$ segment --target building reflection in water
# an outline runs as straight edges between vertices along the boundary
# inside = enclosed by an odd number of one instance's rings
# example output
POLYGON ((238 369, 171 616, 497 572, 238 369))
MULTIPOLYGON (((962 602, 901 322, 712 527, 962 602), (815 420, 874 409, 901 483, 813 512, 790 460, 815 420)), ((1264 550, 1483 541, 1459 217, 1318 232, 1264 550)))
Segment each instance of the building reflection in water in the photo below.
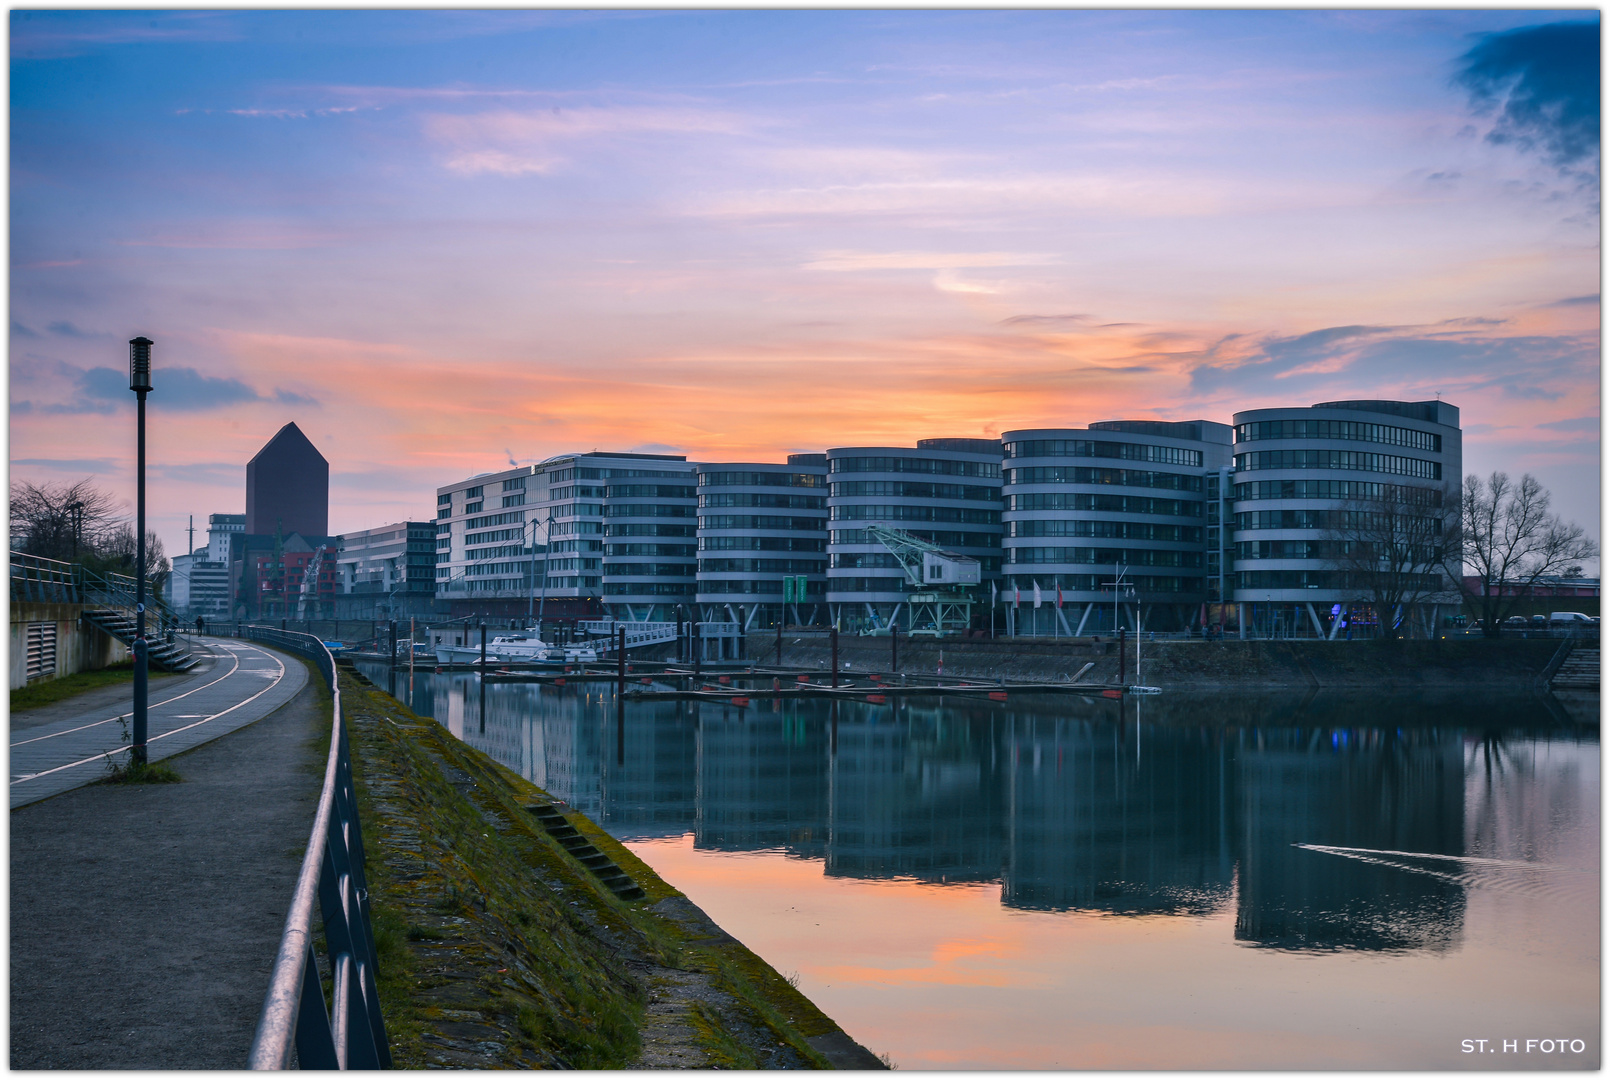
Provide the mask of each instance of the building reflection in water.
MULTIPOLYGON (((829 876, 945 883, 1000 881, 1003 904, 1024 909, 1199 916, 1235 909, 1235 939, 1247 946, 1302 950, 1446 950, 1459 943, 1466 901, 1455 861, 1414 857, 1465 855, 1466 732, 1427 719, 1458 714, 1444 701, 1345 697, 1169 695, 1125 703, 1060 696, 996 704, 957 697, 890 700, 892 704, 756 698, 748 709, 704 702, 630 703, 619 748, 613 687, 603 682, 550 687, 513 683, 488 686, 484 717, 477 681, 463 674, 419 677, 414 700, 453 731, 627 840, 692 835, 697 848, 730 852, 769 850, 822 861, 829 876)), ((1524 698, 1499 704, 1516 725, 1546 731, 1560 722, 1541 702, 1524 698)))

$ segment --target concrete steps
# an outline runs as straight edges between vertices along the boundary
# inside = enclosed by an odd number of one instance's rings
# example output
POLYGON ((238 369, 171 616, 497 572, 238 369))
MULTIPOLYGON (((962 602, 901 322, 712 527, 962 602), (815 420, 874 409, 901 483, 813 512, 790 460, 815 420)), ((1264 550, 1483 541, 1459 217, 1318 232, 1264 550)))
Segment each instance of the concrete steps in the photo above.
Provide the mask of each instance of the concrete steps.
POLYGON ((1598 690, 1600 686, 1600 649, 1596 647, 1574 648, 1551 680, 1551 687, 1558 689, 1569 689, 1598 690))
POLYGON ((587 839, 551 804, 535 804, 527 807, 550 835, 618 897, 625 900, 642 900, 647 896, 638 885, 606 855, 587 839))
MULTIPOLYGON (((97 608, 88 610, 83 614, 86 620, 131 648, 136 638, 136 620, 124 610, 115 608, 97 608)), ((184 672, 196 667, 200 661, 181 645, 167 642, 159 637, 153 640, 148 639, 148 660, 151 665, 170 672, 184 672)))

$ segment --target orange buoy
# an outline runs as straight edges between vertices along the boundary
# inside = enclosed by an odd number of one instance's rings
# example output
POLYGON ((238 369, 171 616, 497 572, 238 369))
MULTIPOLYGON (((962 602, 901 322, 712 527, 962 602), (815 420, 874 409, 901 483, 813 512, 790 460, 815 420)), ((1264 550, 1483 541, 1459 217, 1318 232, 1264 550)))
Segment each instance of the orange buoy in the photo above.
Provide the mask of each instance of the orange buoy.
POLYGON ((877 704, 882 704, 886 703, 886 695, 880 694, 870 694, 866 696, 866 700, 870 703, 877 704))
POLYGON ((1008 696, 1005 691, 993 691, 988 694, 990 700, 999 701, 1006 701, 1008 696))
POLYGON ((1121 698, 1122 694, 1121 690, 1107 689, 1102 691, 1102 696, 1106 698, 1116 699, 1121 698))
POLYGON ((731 678, 727 675, 722 675, 718 677, 718 682, 724 685, 730 684, 731 678))
POLYGON ((742 707, 750 705, 750 698, 740 696, 731 699, 731 704, 742 707))
POLYGON ((562 686, 566 684, 566 680, 562 677, 554 679, 554 686, 562 686))

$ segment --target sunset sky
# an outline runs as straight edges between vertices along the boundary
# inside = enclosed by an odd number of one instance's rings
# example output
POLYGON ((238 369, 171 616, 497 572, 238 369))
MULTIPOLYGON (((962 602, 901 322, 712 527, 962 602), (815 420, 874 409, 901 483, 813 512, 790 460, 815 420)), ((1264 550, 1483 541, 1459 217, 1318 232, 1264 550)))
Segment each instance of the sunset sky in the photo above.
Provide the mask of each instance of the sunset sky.
POLYGON ((1556 492, 1556 510, 1599 532, 1599 25, 1595 12, 1443 11, 11 12, 10 468, 13 481, 93 478, 132 504, 134 438, 125 341, 142 332, 156 341, 150 415, 149 515, 171 554, 185 552, 185 516, 244 511, 244 464, 281 425, 294 419, 330 461, 333 531, 432 516, 437 485, 571 450, 648 450, 703 460, 777 460, 791 452, 1127 418, 1230 420, 1234 410, 1351 397, 1444 398, 1463 409, 1466 472, 1532 471, 1556 492))

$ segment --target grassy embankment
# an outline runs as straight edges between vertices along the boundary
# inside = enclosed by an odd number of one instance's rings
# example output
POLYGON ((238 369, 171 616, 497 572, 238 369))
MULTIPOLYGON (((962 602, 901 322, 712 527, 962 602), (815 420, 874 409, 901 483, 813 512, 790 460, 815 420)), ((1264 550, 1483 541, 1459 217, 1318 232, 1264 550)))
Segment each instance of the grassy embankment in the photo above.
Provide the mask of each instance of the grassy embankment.
POLYGON ((546 793, 346 669, 340 673, 344 708, 352 738, 380 970, 380 996, 398 1067, 721 1067, 834 1067, 822 1051, 849 1043, 837 1025, 760 958, 712 925, 643 863, 578 813, 569 821, 638 883, 648 898, 634 902, 621 901, 546 833, 527 807, 553 801, 546 793))
MULTIPOLYGON (((14 712, 50 705, 87 692, 124 683, 132 683, 134 675, 132 659, 124 662, 99 669, 77 673, 40 681, 10 691, 9 708, 14 712)), ((171 673, 152 669, 148 675, 153 683, 163 678, 171 677, 171 673)))

